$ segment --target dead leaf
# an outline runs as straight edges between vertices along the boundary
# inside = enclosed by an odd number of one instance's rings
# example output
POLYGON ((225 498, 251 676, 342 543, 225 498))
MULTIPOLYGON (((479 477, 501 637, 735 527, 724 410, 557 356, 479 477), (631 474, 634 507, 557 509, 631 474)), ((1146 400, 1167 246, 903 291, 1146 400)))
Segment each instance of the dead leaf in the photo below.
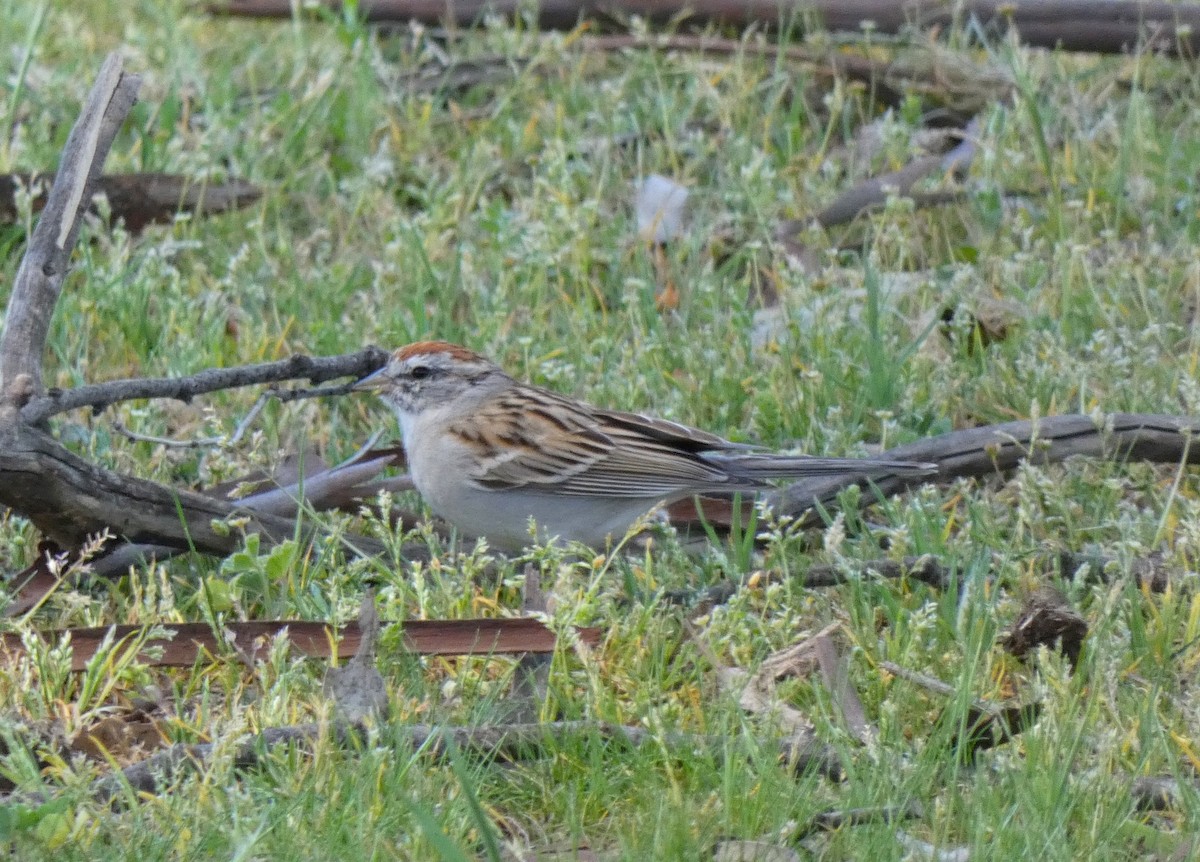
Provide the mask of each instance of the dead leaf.
POLYGON ((325 696, 332 700, 338 718, 350 724, 384 717, 388 706, 388 694, 386 684, 376 665, 376 644, 379 628, 373 589, 367 588, 362 599, 359 617, 360 642, 354 655, 344 668, 330 667, 322 684, 325 696))
POLYGON ((982 293, 966 298, 957 304, 945 306, 940 313, 942 335, 951 341, 962 336, 964 319, 966 323, 967 352, 971 352, 976 344, 984 347, 1005 340, 1026 317, 1024 309, 1015 302, 995 297, 986 293, 982 293))
POLYGON ((840 654, 831 636, 836 624, 827 628, 820 634, 811 639, 812 649, 816 656, 826 688, 834 705, 842 714, 847 731, 861 742, 866 742, 874 733, 866 718, 865 710, 861 701, 849 680, 849 658, 840 654))
POLYGON ((69 742, 70 749, 94 761, 105 762, 111 758, 121 765, 126 765, 141 759, 148 753, 163 748, 171 742, 158 718, 138 708, 134 708, 105 716, 77 733, 69 742))

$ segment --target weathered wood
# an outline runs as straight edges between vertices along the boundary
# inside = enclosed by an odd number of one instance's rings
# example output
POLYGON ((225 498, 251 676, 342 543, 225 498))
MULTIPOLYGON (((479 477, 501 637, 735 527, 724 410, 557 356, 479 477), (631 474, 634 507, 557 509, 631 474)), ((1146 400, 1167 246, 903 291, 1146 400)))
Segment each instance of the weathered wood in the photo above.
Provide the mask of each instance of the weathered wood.
MULTIPOLYGON (((222 182, 199 181, 182 175, 159 173, 108 174, 98 178, 94 195, 106 197, 112 220, 121 220, 129 231, 138 231, 150 224, 169 222, 180 212, 212 215, 247 206, 261 198, 261 190, 251 183, 235 178, 222 182)), ((54 175, 21 173, 17 174, 0 174, 0 223, 15 223, 20 215, 16 200, 18 189, 35 183, 52 182, 54 175)), ((44 197, 38 196, 32 203, 33 212, 40 212, 46 203, 44 197)), ((95 212, 95 197, 89 201, 89 209, 95 212)))
POLYGON ((66 449, 45 433, 25 424, 0 425, 0 504, 28 518, 47 537, 68 549, 81 545, 88 536, 107 528, 116 536, 134 542, 147 542, 220 554, 230 553, 242 544, 238 531, 221 530, 213 524, 241 513, 249 517, 248 528, 262 532, 268 541, 290 538, 296 529, 293 519, 244 511, 234 504, 184 489, 173 489, 142 479, 116 474, 86 460, 66 449))
POLYGON ((368 347, 355 353, 329 357, 294 355, 284 360, 230 368, 211 368, 186 377, 125 379, 87 385, 68 390, 52 390, 42 397, 34 398, 21 409, 21 418, 26 423, 37 424, 54 415, 83 407, 101 408, 123 401, 164 398, 188 401, 198 395, 241 387, 304 379, 314 384, 345 377, 359 378, 381 367, 386 361, 388 353, 377 347, 368 347))
MULTIPOLYGON (((1106 53, 1124 53, 1140 47, 1192 57, 1200 46, 1200 5, 1154 0, 966 0, 957 3, 946 0, 740 0, 542 0, 535 6, 537 25, 544 29, 571 30, 583 20, 614 20, 636 15, 656 24, 678 23, 743 28, 753 25, 774 28, 787 21, 802 29, 811 19, 829 30, 858 33, 869 27, 873 32, 894 35, 915 27, 931 29, 974 20, 982 30, 999 35, 1015 30, 1023 43, 1029 46, 1106 53)), ((530 7, 521 0, 359 0, 358 11, 368 22, 418 22, 430 25, 470 26, 490 14, 511 17, 530 7)), ((228 0, 208 4, 209 13, 264 18, 290 18, 297 7, 289 0, 228 0)), ((325 0, 328 8, 341 10, 337 0, 325 0)))
MULTIPOLYGON (((370 349, 345 357, 301 357, 240 369, 214 369, 179 380, 119 381, 38 397, 43 385, 42 359, 49 323, 61 291, 82 218, 115 135, 134 102, 140 79, 123 72, 119 54, 109 55, 66 143, 57 174, 18 270, 0 338, 0 504, 28 518, 47 537, 67 549, 77 548, 90 536, 107 529, 123 541, 224 555, 234 551, 243 542, 239 532, 220 525, 232 517, 245 518, 245 529, 262 534, 268 542, 296 536, 295 508, 285 516, 255 511, 244 505, 111 472, 68 451, 42 428, 47 418, 63 410, 142 397, 185 397, 237 385, 306 378, 319 381, 342 376, 360 376, 383 363, 384 352, 370 349)), ((381 542, 357 536, 350 547, 369 554, 383 552, 381 542)))
POLYGON ((0 342, 0 405, 18 403, 42 387, 42 357, 51 318, 59 296, 83 216, 89 204, 112 141, 136 99, 141 78, 123 72, 120 55, 110 53, 65 146, 59 170, 15 278, 0 342))
MULTIPOLYGON (((885 459, 937 463, 940 469, 935 477, 917 478, 886 474, 871 476, 871 484, 885 497, 924 482, 1004 473, 1025 461, 1036 464, 1051 464, 1076 456, 1169 463, 1200 463, 1200 445, 1193 445, 1190 437, 1200 433, 1200 419, 1171 415, 1115 413, 1095 416, 1078 414, 1051 416, 1035 421, 1018 421, 952 432, 890 449, 878 456, 885 459)), ((815 503, 828 508, 834 506, 837 496, 848 486, 847 476, 799 481, 772 495, 767 502, 777 513, 795 516, 803 514, 811 523, 818 520, 812 509, 815 503)), ((874 494, 864 494, 864 504, 873 501, 874 494)))
MULTIPOLYGON (((713 34, 665 33, 615 33, 578 36, 571 44, 582 52, 619 52, 631 50, 691 53, 722 57, 742 57, 801 67, 822 86, 828 86, 828 80, 840 77, 865 84, 874 100, 898 110, 912 96, 919 96, 926 105, 938 105, 963 116, 972 116, 1009 97, 1015 86, 1010 70, 926 39, 880 56, 865 44, 857 54, 844 45, 771 42, 761 38, 724 38, 713 34)), ((398 71, 392 81, 398 90, 452 97, 479 86, 499 87, 520 76, 555 70, 536 52, 524 56, 496 55, 470 59, 454 57, 429 61, 416 68, 398 71)))

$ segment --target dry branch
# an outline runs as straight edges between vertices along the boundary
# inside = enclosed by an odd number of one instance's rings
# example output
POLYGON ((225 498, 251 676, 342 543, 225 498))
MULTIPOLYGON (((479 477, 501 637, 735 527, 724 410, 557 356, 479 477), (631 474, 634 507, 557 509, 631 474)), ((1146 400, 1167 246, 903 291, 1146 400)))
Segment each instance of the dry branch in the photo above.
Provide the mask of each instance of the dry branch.
MULTIPOLYGON (((840 565, 819 564, 791 576, 802 588, 811 589, 836 587, 850 582, 871 579, 917 581, 939 589, 948 588, 958 576, 958 565, 927 554, 919 557, 907 557, 901 560, 882 559, 865 561, 848 561, 840 565)), ((1084 566, 1091 581, 1111 582, 1119 577, 1130 576, 1140 589, 1162 594, 1171 583, 1170 571, 1159 556, 1132 559, 1126 564, 1116 557, 1067 551, 1047 551, 1036 555, 1037 564, 1050 578, 1055 572, 1066 581, 1077 577, 1084 566)), ((670 603, 714 606, 726 603, 745 587, 760 588, 768 584, 785 582, 786 578, 777 570, 769 570, 744 582, 725 581, 700 591, 686 590, 668 592, 665 597, 670 603)), ((1002 561, 997 554, 996 567, 1002 561)))
MULTIPOLYGON (((417 725, 393 726, 382 730, 378 742, 439 757, 452 749, 514 762, 545 756, 544 750, 581 735, 599 735, 612 742, 636 748, 647 745, 711 750, 715 756, 725 756, 732 744, 731 738, 674 733, 660 735, 640 727, 583 721, 566 721, 535 724, 512 724, 473 727, 417 725)), ((92 796, 103 801, 116 801, 129 793, 148 794, 163 792, 181 769, 206 765, 221 748, 211 743, 187 745, 181 743, 92 784, 92 796)), ((368 737, 368 730, 360 725, 314 723, 268 729, 238 745, 233 755, 234 767, 244 771, 265 761, 274 749, 328 739, 343 747, 355 746, 368 737)), ((838 781, 843 775, 841 761, 833 749, 800 747, 785 739, 760 741, 761 747, 777 749, 780 759, 799 772, 813 771, 838 781)))
POLYGON ((889 824, 924 817, 924 809, 919 802, 913 801, 903 805, 894 805, 876 806, 851 809, 834 809, 817 814, 806 826, 799 829, 790 837, 793 842, 798 841, 817 831, 833 831, 852 826, 883 821, 889 824))
POLYGON ((886 203, 891 195, 906 196, 917 183, 938 173, 962 176, 966 174, 976 153, 979 118, 972 118, 957 134, 961 139, 959 143, 941 154, 919 155, 897 170, 871 177, 842 192, 835 200, 817 212, 807 217, 783 221, 775 228, 775 238, 798 265, 805 266, 810 262, 811 254, 794 236, 813 222, 825 229, 851 222, 861 214, 886 203))
MULTIPOLYGON (((243 369, 215 369, 178 380, 120 381, 40 396, 43 385, 42 361, 49 324, 62 288, 75 240, 111 143, 135 100, 139 78, 124 73, 119 55, 108 57, 69 137, 53 183, 14 280, 0 343, 0 504, 28 518, 47 537, 65 548, 77 548, 89 536, 107 529, 124 541, 221 554, 232 552, 241 542, 239 534, 220 525, 234 516, 247 518, 247 527, 271 541, 295 536, 295 520, 200 494, 114 473, 71 453, 44 430, 45 420, 56 413, 79 406, 101 406, 128 398, 185 397, 232 386, 306 378, 317 382, 343 376, 358 377, 383 363, 383 352, 369 349, 347 357, 313 358, 300 357, 243 369)), ((357 550, 379 553, 383 546, 369 539, 355 539, 357 550)))
MULTIPOLYGON (((1074 456, 1122 460, 1142 460, 1157 463, 1200 463, 1200 446, 1191 445, 1191 436, 1200 430, 1200 420, 1183 416, 1115 413, 1095 415, 1069 414, 956 431, 890 449, 878 456, 886 459, 938 463, 939 470, 933 481, 994 475, 1016 468, 1022 461, 1040 465, 1061 462, 1074 456)), ((802 516, 807 523, 820 522, 813 506, 836 507, 836 498, 849 484, 845 476, 801 480, 773 494, 767 502, 779 515, 802 516)), ((931 479, 884 474, 872 477, 871 484, 884 498, 931 479)), ((862 506, 874 502, 874 494, 863 494, 862 506)))
MULTIPOLYGON (((616 52, 631 50, 652 50, 694 53, 722 57, 752 57, 802 66, 824 85, 839 76, 865 85, 874 99, 896 109, 914 95, 964 115, 971 116, 1010 96, 1014 86, 1011 74, 998 66, 977 61, 930 42, 903 46, 887 58, 852 52, 840 47, 803 44, 777 44, 758 39, 732 39, 712 35, 672 34, 610 34, 582 36, 571 44, 583 51, 616 52)), ((416 69, 400 73, 393 82, 407 92, 452 95, 480 86, 507 83, 521 74, 557 68, 538 55, 519 57, 497 55, 470 59, 451 58, 446 62, 429 62, 416 69)))
MULTIPOLYGON (((37 425, 53 415, 84 407, 101 409, 115 403, 133 400, 167 398, 186 402, 198 395, 247 386, 304 379, 316 384, 343 377, 361 377, 383 366, 388 353, 373 345, 355 353, 329 357, 312 357, 305 355, 295 355, 283 360, 233 368, 211 368, 186 377, 124 379, 82 386, 68 390, 52 390, 44 396, 32 399, 21 411, 22 421, 37 425)), ((349 391, 348 386, 340 390, 331 390, 322 394, 349 391)))
MULTIPOLYGON (((965 714, 960 716, 949 705, 938 720, 951 730, 950 748, 967 762, 971 761, 977 752, 1006 743, 1035 724, 1040 717, 1042 709, 1039 701, 1023 704, 1004 705, 981 699, 974 699, 966 708, 965 714)), ((957 693, 955 687, 935 678, 885 660, 880 662, 880 669, 953 700, 957 693)))
MULTIPOLYGON (((536 24, 543 29, 569 30, 584 20, 610 21, 636 15, 653 23, 777 28, 781 20, 804 28, 809 17, 831 31, 859 33, 869 27, 873 32, 894 35, 916 28, 939 29, 974 21, 983 31, 1000 36, 1014 29, 1022 42, 1028 46, 1119 54, 1143 45, 1157 51, 1193 57, 1200 46, 1200 5, 1162 0, 998 0, 967 0, 958 4, 939 0, 754 0, 542 0, 536 6, 536 24)), ((429 25, 470 26, 490 14, 514 17, 529 4, 515 0, 359 0, 358 13, 370 22, 417 22, 429 25)), ((262 18, 291 18, 298 7, 290 0, 230 0, 208 4, 209 13, 262 18)), ((326 0, 324 7, 340 11, 342 3, 326 0)))
MULTIPOLYGON (((412 483, 406 476, 378 478, 385 468, 403 461, 402 452, 394 449, 363 450, 341 464, 328 468, 314 455, 312 461, 304 462, 304 476, 293 476, 288 468, 274 477, 258 477, 258 485, 248 495, 237 500, 236 507, 263 516, 293 518, 302 510, 356 512, 383 491, 393 494, 412 489, 412 483)), ((131 567, 169 559, 186 552, 187 548, 179 545, 169 546, 151 542, 107 544, 97 556, 87 559, 85 567, 73 566, 78 560, 74 550, 65 551, 50 540, 39 545, 37 558, 31 566, 11 578, 12 598, 0 616, 13 616, 28 611, 61 586, 74 587, 82 576, 109 578, 124 576, 131 567)), ((254 480, 248 478, 202 491, 204 496, 223 501, 234 489, 254 480)), ((427 560, 430 552, 422 546, 410 543, 403 551, 406 561, 427 560)), ((354 536, 347 538, 362 551, 378 552, 382 549, 372 540, 354 536)), ((417 519, 409 515, 410 526, 417 519)))
POLYGON ((123 73, 121 57, 114 53, 105 60, 88 100, 67 141, 59 170, 16 276, 5 319, 4 333, 0 341, 0 397, 10 403, 19 397, 20 377, 25 376, 35 392, 42 384, 42 356, 52 314, 56 304, 82 220, 113 139, 135 101, 141 78, 123 73))
MULTIPOLYGON (((149 626, 120 625, 38 632, 37 637, 50 645, 69 640, 72 671, 82 671, 98 652, 110 647, 119 654, 136 647, 139 661, 146 666, 190 667, 207 656, 216 656, 236 646, 239 655, 252 659, 268 654, 275 640, 286 637, 295 651, 309 658, 353 658, 361 643, 361 632, 356 621, 339 628, 320 621, 278 620, 225 623, 218 631, 206 623, 166 623, 149 626)), ((398 623, 407 651, 423 655, 486 655, 524 653, 552 654, 558 642, 555 633, 533 617, 505 619, 423 620, 398 623)), ((12 665, 27 653, 20 633, 0 634, 0 664, 12 665)), ((580 641, 594 647, 599 643, 601 629, 579 627, 574 630, 580 641)))
MULTIPOLYGON (((182 175, 159 173, 101 175, 96 186, 96 195, 105 197, 112 218, 123 222, 128 231, 137 231, 149 224, 169 222, 180 212, 193 212, 200 215, 212 215, 247 206, 261 198, 261 189, 248 182, 236 178, 221 182, 198 181, 182 175)), ((52 175, 26 174, 0 174, 0 223, 15 223, 21 214, 16 199, 18 189, 54 179, 52 175)), ((32 202, 35 213, 43 207, 44 200, 39 197, 32 202)), ((96 211, 94 198, 89 205, 89 211, 96 211)))
POLYGON ((1129 780, 1129 791, 1139 811, 1158 811, 1183 808, 1188 805, 1188 799, 1200 792, 1200 781, 1194 778, 1179 778, 1172 776, 1140 776, 1129 780))

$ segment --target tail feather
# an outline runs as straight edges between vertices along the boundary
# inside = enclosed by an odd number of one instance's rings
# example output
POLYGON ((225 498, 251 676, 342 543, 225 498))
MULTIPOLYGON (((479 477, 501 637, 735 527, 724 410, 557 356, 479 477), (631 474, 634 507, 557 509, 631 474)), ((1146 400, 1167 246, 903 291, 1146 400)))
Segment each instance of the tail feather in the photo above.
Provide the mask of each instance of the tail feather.
POLYGON ((742 455, 724 455, 708 459, 713 465, 718 465, 732 476, 749 480, 800 478, 843 474, 866 475, 886 473, 908 476, 931 476, 939 470, 936 464, 875 459, 835 458, 746 454, 742 455))

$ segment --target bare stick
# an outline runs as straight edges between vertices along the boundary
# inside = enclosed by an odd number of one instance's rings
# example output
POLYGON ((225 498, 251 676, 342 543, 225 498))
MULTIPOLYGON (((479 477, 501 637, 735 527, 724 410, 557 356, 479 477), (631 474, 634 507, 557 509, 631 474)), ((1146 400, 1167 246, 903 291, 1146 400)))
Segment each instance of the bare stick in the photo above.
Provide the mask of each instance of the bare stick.
MULTIPOLYGON (((952 432, 890 449, 878 456, 885 459, 937 463, 940 469, 934 480, 993 475, 1016 468, 1023 460, 1036 464, 1058 463, 1075 455, 1118 460, 1142 460, 1158 463, 1200 463, 1200 446, 1190 444, 1191 436, 1200 432, 1200 420, 1183 416, 1115 413, 1095 415, 1069 414, 1007 423, 952 432)), ((821 522, 813 508, 835 506, 837 496, 852 483, 869 484, 864 477, 838 476, 799 481, 768 497, 768 505, 779 514, 803 516, 807 523, 821 522)), ((870 476, 869 485, 884 498, 930 479, 881 473, 870 476)), ((875 500, 874 492, 863 495, 863 506, 875 500)))
POLYGON ((903 52, 887 58, 848 53, 840 47, 828 47, 793 43, 781 44, 759 39, 728 39, 715 36, 674 33, 646 35, 638 33, 582 36, 578 44, 585 50, 618 51, 632 48, 692 52, 721 56, 747 56, 805 64, 819 77, 831 78, 841 75, 870 86, 875 98, 898 108, 907 96, 916 92, 968 114, 976 113, 992 103, 1008 98, 1013 86, 1010 74, 997 67, 977 63, 930 43, 902 44, 903 52))
MULTIPOLYGON (((223 182, 209 182, 180 175, 157 173, 107 174, 98 179, 95 196, 89 202, 89 211, 96 212, 96 197, 104 197, 107 201, 111 220, 123 222, 127 230, 137 231, 152 223, 170 223, 180 214, 212 215, 248 206, 259 199, 262 193, 256 186, 236 178, 223 182)), ((0 174, 0 224, 16 223, 21 215, 17 202, 18 190, 29 189, 37 195, 31 203, 35 212, 45 204, 38 191, 54 179, 52 172, 48 174, 0 174)))
POLYGON ((1129 780, 1129 791, 1139 811, 1160 811, 1183 807, 1185 798, 1200 791, 1200 782, 1193 778, 1179 778, 1172 776, 1140 776, 1129 780))
MULTIPOLYGON (((245 622, 228 622, 215 628, 207 623, 160 623, 150 626, 126 625, 62 629, 38 632, 36 636, 49 645, 57 644, 70 655, 71 670, 83 671, 98 653, 111 649, 119 654, 136 651, 138 661, 148 667, 190 667, 226 652, 230 647, 239 645, 251 662, 265 655, 276 641, 287 638, 294 655, 315 658, 350 658, 359 652, 363 633, 358 622, 339 627, 319 621, 266 620, 245 622)), ((388 623, 387 630, 400 635, 406 651, 420 655, 494 655, 520 653, 554 653, 558 636, 537 619, 524 617, 495 619, 411 620, 401 623, 388 623)), ((0 667, 9 668, 28 655, 26 639, 12 632, 0 635, 0 667)), ((573 631, 576 641, 595 648, 604 634, 601 629, 576 627, 573 631)))
POLYGON ((22 409, 21 417, 26 423, 37 424, 54 415, 83 407, 101 408, 122 401, 162 398, 189 401, 198 395, 235 388, 291 380, 306 379, 314 383, 345 377, 361 377, 381 367, 387 360, 387 352, 377 347, 368 347, 354 353, 328 357, 294 355, 284 360, 230 368, 211 368, 186 377, 124 379, 88 385, 65 391, 53 391, 33 400, 22 409))
MULTIPOLYGON (((946 697, 951 697, 955 695, 956 691, 955 687, 936 678, 904 667, 890 661, 884 660, 879 663, 880 668, 895 676, 906 680, 928 690, 946 697)), ((990 710, 995 711, 998 707, 988 704, 990 710)))
MULTIPOLYGON (((580 734, 596 734, 637 748, 646 744, 706 748, 723 755, 731 740, 723 737, 667 733, 664 738, 642 727, 580 721, 565 721, 539 724, 514 724, 473 727, 419 725, 393 726, 382 731, 383 741, 390 739, 393 745, 440 756, 454 748, 515 761, 541 755, 539 750, 580 734)), ((103 801, 113 801, 131 791, 140 794, 163 792, 166 783, 184 766, 201 766, 212 759, 218 747, 210 742, 190 745, 179 743, 118 773, 99 779, 92 787, 93 796, 103 801)), ((310 724, 270 728, 239 745, 232 758, 238 769, 251 769, 270 756, 271 749, 329 739, 342 746, 363 738, 368 732, 361 724, 310 724)), ((841 763, 831 749, 796 751, 787 739, 761 742, 764 747, 777 747, 781 757, 800 771, 814 770, 834 779, 841 776, 841 763)))
POLYGON ((918 557, 908 557, 901 561, 885 559, 851 564, 857 571, 852 574, 844 566, 830 565, 815 565, 797 579, 808 589, 836 586, 854 580, 861 580, 870 577, 886 579, 906 579, 923 582, 936 587, 944 587, 953 575, 953 568, 930 555, 918 557))
POLYGON ((0 341, 0 401, 19 405, 24 398, 42 388, 42 356, 52 314, 59 296, 82 219, 114 138, 135 100, 141 78, 123 73, 120 54, 110 53, 65 146, 59 170, 14 281, 0 341), (26 381, 23 387, 17 384, 23 375, 26 381))
POLYGON ((219 436, 201 437, 186 439, 168 438, 134 431, 118 420, 112 423, 113 430, 130 441, 147 443, 168 448, 187 449, 219 447, 226 442, 224 438, 219 436))
MULTIPOLYGON (((127 428, 121 421, 114 421, 113 428, 131 441, 144 442, 171 448, 232 448, 240 442, 270 400, 279 394, 279 390, 271 389, 261 394, 246 414, 238 423, 233 432, 228 437, 220 435, 187 439, 169 438, 135 432, 127 428)), ((315 397, 328 391, 321 389, 295 390, 295 398, 285 398, 279 400, 297 400, 303 397, 315 397)), ((339 389, 342 387, 330 387, 329 389, 339 389)))
POLYGON ((796 252, 794 235, 813 221, 825 229, 853 221, 860 214, 883 205, 891 195, 905 196, 918 181, 939 172, 961 176, 967 172, 976 152, 979 127, 978 118, 972 118, 961 132, 962 141, 944 154, 918 156, 900 169, 870 178, 848 189, 820 211, 808 217, 784 221, 776 229, 775 236, 788 250, 796 252))
POLYGON ((845 827, 883 821, 889 823, 921 818, 925 813, 920 803, 915 800, 903 805, 894 805, 878 806, 850 809, 834 809, 817 814, 808 824, 793 835, 791 841, 798 841, 817 831, 833 831, 845 827))

